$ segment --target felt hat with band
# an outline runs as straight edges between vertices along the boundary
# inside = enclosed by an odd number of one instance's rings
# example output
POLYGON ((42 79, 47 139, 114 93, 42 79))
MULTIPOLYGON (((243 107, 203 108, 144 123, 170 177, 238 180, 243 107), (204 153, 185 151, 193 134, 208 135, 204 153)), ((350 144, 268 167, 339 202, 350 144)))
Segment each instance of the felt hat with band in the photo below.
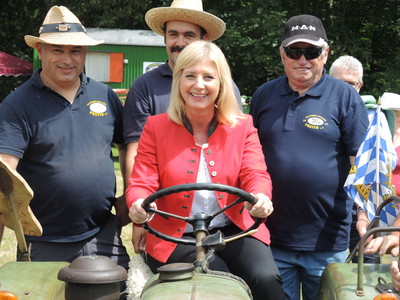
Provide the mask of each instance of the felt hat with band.
POLYGON ((91 38, 87 35, 86 30, 77 17, 67 8, 63 6, 53 6, 48 12, 42 25, 39 30, 39 37, 28 35, 25 36, 25 41, 29 47, 35 48, 36 44, 39 43, 62 45, 87 46, 94 46, 102 43, 105 41, 98 41, 91 38))
POLYGON ((208 40, 213 41, 219 38, 224 33, 226 26, 224 21, 217 17, 209 13, 203 11, 202 0, 174 0, 170 7, 161 7, 150 9, 145 16, 145 20, 148 26, 155 32, 161 35, 165 35, 163 28, 164 24, 169 21, 182 21, 195 24, 202 27, 208 33, 208 40))

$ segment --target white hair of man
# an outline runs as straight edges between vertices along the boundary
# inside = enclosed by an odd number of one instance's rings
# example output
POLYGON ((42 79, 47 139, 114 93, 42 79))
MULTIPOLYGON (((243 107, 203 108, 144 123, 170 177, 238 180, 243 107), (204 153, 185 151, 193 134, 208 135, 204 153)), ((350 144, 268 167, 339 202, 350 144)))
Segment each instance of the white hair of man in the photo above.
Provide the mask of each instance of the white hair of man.
POLYGON ((345 55, 340 57, 334 61, 330 68, 329 74, 333 76, 335 74, 335 70, 338 69, 343 69, 355 72, 359 75, 359 82, 362 82, 363 76, 363 67, 360 61, 354 57, 352 56, 345 55))

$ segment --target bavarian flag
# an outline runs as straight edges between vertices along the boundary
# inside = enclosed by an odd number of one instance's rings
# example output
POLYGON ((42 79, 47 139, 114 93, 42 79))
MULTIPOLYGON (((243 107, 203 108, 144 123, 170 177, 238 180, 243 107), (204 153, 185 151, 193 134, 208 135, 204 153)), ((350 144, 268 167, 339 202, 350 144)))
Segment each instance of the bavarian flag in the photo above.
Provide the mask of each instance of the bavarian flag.
MULTIPOLYGON (((395 194, 394 186, 391 183, 391 175, 393 170, 397 164, 397 156, 392 141, 391 135, 385 115, 381 112, 380 105, 378 105, 372 118, 365 137, 357 153, 355 162, 350 171, 344 186, 346 192, 368 215, 370 222, 375 216, 376 209, 382 201, 395 194)), ((399 211, 397 203, 390 203, 381 211, 380 218, 380 225, 392 226, 397 214, 399 211)))

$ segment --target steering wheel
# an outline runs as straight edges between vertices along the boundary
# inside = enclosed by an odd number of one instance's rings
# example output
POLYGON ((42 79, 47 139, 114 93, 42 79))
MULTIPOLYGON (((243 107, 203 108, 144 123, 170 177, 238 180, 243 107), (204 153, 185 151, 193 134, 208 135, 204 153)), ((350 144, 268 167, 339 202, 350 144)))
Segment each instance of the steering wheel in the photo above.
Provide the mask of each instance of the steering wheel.
MULTIPOLYGON (((247 192, 238 188, 220 184, 210 183, 190 183, 188 184, 184 184, 173 186, 159 190, 145 199, 142 203, 142 206, 146 212, 155 213, 167 219, 170 217, 181 220, 192 225, 198 222, 205 222, 204 230, 207 230, 209 224, 215 217, 231 207, 240 203, 246 201, 253 205, 258 201, 254 196, 247 192), (238 196, 239 198, 212 215, 208 215, 203 213, 195 215, 191 217, 183 217, 171 213, 158 210, 150 207, 150 204, 159 199, 165 196, 185 191, 192 191, 195 190, 204 190, 224 192, 238 196)), ((188 245, 196 245, 196 241, 194 238, 186 237, 178 238, 160 232, 151 227, 148 223, 144 223, 143 227, 152 234, 167 241, 188 245)), ((225 238, 226 239, 230 239, 248 232, 259 227, 264 218, 256 218, 252 226, 247 229, 236 234, 225 238)))

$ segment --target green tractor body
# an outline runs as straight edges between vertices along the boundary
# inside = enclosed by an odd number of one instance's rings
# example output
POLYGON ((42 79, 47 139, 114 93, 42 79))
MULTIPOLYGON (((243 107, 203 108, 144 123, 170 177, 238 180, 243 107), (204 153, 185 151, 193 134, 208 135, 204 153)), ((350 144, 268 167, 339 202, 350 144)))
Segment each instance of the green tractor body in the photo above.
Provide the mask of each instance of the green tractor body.
MULTIPOLYGON (((319 300, 361 300, 365 299, 372 300, 377 296, 386 293, 396 293, 391 283, 390 264, 364 264, 364 249, 366 240, 371 236, 383 232, 389 232, 400 231, 400 227, 387 226, 389 227, 376 227, 368 230, 360 240, 358 254, 358 264, 348 262, 344 263, 337 263, 329 264, 325 269, 322 276, 321 281, 319 300)), ((394 298, 383 298, 386 299, 396 299, 394 298)), ((347 260, 350 261, 350 256, 347 260)))
POLYGON ((241 284, 235 279, 227 276, 199 273, 196 272, 191 278, 171 281, 163 281, 159 279, 159 274, 156 275, 147 282, 142 293, 141 300, 201 300, 213 299, 228 300, 247 300, 251 299, 247 287, 241 284))
POLYGON ((66 262, 11 262, 4 265, 0 268, 0 290, 10 292, 17 296, 19 300, 37 299, 56 300, 64 300, 65 282, 61 281, 57 279, 58 272, 65 266, 70 264, 66 262))
POLYGON ((323 274, 321 282, 321 287, 319 300, 373 300, 375 296, 381 294, 376 290, 376 286, 379 282, 379 278, 383 278, 386 282, 391 283, 390 270, 390 265, 386 264, 364 264, 363 283, 363 294, 359 294, 357 288, 358 264, 350 263, 335 263, 327 266, 323 274))

